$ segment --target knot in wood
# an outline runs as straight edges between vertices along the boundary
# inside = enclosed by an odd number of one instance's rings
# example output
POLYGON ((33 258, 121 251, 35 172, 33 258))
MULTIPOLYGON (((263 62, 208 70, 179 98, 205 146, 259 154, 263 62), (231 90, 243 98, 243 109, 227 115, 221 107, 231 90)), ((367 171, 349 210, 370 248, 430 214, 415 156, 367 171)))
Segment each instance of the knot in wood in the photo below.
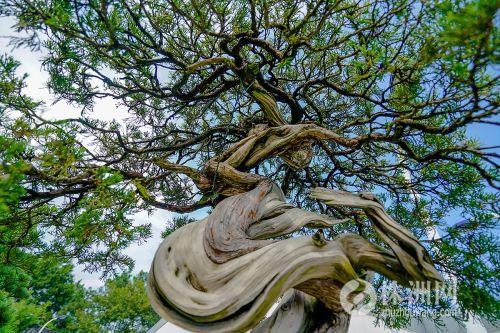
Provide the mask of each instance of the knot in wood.
POLYGON ((322 229, 319 229, 312 237, 313 244, 316 246, 321 247, 325 246, 327 243, 327 241, 324 236, 322 229))

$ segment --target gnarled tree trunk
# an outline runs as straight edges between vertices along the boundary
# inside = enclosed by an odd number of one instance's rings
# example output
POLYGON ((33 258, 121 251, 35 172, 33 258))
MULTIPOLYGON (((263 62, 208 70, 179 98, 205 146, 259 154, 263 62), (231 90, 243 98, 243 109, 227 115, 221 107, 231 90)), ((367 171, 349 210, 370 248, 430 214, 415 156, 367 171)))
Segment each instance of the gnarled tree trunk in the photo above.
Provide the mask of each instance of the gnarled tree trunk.
POLYGON ((344 332, 348 328, 349 316, 340 305, 339 294, 343 284, 356 279, 361 287, 367 284, 356 273, 367 268, 407 285, 411 280, 440 280, 439 276, 425 250, 410 232, 392 220, 374 197, 368 194, 359 195, 324 189, 315 189, 311 195, 331 205, 340 205, 363 208, 371 220, 377 232, 392 250, 380 247, 355 234, 345 234, 332 241, 326 240, 319 231, 313 237, 307 236, 283 239, 283 236, 303 227, 326 227, 339 222, 326 216, 305 211, 287 204, 281 190, 271 182, 263 180, 252 190, 228 198, 220 202, 208 217, 178 229, 164 240, 156 253, 149 277, 149 296, 155 310, 164 318, 186 329, 198 332, 245 332, 253 328, 255 332, 278 332, 287 326, 287 332, 344 332), (271 317, 262 321, 273 305, 285 292, 289 292, 271 317))

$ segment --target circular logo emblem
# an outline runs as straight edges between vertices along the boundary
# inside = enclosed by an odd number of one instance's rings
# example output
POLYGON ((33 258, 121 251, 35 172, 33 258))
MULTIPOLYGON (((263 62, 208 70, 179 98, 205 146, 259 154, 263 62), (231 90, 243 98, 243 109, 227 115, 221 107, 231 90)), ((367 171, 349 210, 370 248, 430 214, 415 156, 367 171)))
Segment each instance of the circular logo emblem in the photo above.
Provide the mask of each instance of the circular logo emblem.
POLYGON ((344 310, 349 314, 368 315, 375 306, 377 298, 376 292, 371 284, 367 282, 362 283, 358 280, 351 280, 343 286, 340 292, 340 302, 344 310))

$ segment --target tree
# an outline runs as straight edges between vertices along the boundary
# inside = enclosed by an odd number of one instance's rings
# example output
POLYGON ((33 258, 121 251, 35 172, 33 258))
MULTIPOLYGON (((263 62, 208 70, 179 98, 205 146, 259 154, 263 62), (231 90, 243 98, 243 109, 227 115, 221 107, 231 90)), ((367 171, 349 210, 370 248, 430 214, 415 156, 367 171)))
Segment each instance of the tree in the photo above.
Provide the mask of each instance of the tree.
POLYGON ((97 317, 97 321, 105 332, 147 332, 159 319, 158 315, 153 311, 145 294, 147 273, 141 271, 137 276, 133 276, 129 273, 124 273, 106 282, 105 286, 92 293, 93 312, 97 317))
POLYGON ((89 332, 145 332, 157 322, 159 318, 150 306, 146 294, 146 273, 141 272, 137 275, 126 272, 106 280, 105 286, 97 289, 87 288, 75 281, 72 272, 73 266, 69 264, 62 264, 54 258, 42 258, 25 254, 30 259, 25 262, 24 267, 13 267, 7 264, 0 265, 1 270, 0 277, 2 284, 0 284, 0 332, 11 333, 21 332, 35 325, 42 325, 53 318, 58 318, 49 325, 56 331, 62 333, 89 332))
POLYGON ((44 313, 44 309, 25 300, 16 300, 3 291, 0 291, 0 332, 5 333, 21 332, 38 322, 44 313))
MULTIPOLYGON (((74 257, 94 269, 109 272, 132 263, 120 251, 130 243, 148 237, 148 226, 134 226, 127 215, 140 209, 160 208, 184 214, 205 207, 223 207, 236 198, 246 198, 270 181, 273 194, 279 188, 295 207, 319 212, 344 223, 323 221, 324 233, 316 232, 315 241, 329 243, 347 229, 373 244, 384 245, 386 234, 369 227, 370 208, 378 204, 373 197, 344 197, 347 203, 357 202, 358 208, 339 207, 332 198, 342 193, 315 191, 313 198, 306 195, 311 187, 374 192, 385 201, 389 213, 406 228, 396 237, 398 245, 406 235, 413 239, 403 249, 423 254, 420 269, 433 261, 441 272, 457 276, 461 309, 494 319, 499 317, 497 292, 498 242, 494 232, 498 183, 496 147, 483 146, 466 135, 467 125, 495 126, 498 106, 498 76, 493 67, 498 61, 498 30, 493 21, 499 5, 497 1, 443 1, 438 4, 415 1, 186 1, 24 1, 0 0, 2 14, 18 17, 17 28, 29 35, 12 43, 45 50, 44 66, 50 75, 48 86, 58 98, 82 107, 81 118, 56 120, 44 119, 40 105, 21 94, 22 81, 14 77, 15 61, 2 57, 2 111, 1 135, 11 143, 1 170, 8 185, 17 189, 7 197, 17 219, 6 218, 2 225, 16 224, 5 248, 14 249, 29 241, 29 233, 53 234, 58 242, 42 237, 38 247, 60 255, 74 257), (122 123, 92 119, 94 101, 111 96, 130 116, 122 123), (453 228, 446 224, 446 214, 457 208, 468 222, 465 227, 453 228), (434 227, 446 230, 442 239, 425 239, 427 230, 434 227)), ((319 318, 318 313, 340 314, 315 293, 316 305, 308 318, 319 318)), ((409 261, 396 255, 397 262, 406 268, 409 261)), ((379 274, 375 279, 382 282, 392 271, 379 274)), ((391 221, 384 213, 376 212, 383 221, 391 221)), ((303 295, 291 299, 310 299, 303 295)))

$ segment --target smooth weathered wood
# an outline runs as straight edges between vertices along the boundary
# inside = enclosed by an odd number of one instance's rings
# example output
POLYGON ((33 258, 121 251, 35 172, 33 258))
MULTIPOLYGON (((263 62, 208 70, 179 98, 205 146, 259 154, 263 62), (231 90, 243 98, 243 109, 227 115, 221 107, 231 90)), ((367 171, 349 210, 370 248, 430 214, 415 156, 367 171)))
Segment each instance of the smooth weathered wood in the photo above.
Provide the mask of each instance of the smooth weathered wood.
POLYGON ((297 290, 290 290, 284 296, 271 316, 263 321, 252 330, 252 333, 281 333, 285 332, 302 333, 345 333, 349 330, 350 315, 341 311, 337 312, 333 312, 315 299, 315 298, 297 290))
MULTIPOLYGON (((311 295, 305 298, 314 300, 314 311, 307 316, 312 317, 323 307, 326 321, 307 319, 305 324, 290 324, 299 330, 307 326, 310 332, 341 332, 348 327, 349 317, 339 306, 339 293, 342 286, 350 280, 357 279, 362 286, 366 283, 355 273, 362 269, 369 269, 380 273, 403 284, 408 284, 411 279, 436 280, 440 279, 425 251, 411 233, 386 216, 381 204, 368 194, 354 195, 322 189, 314 190, 313 196, 332 205, 339 204, 363 208, 374 222, 377 232, 390 234, 381 239, 390 241, 388 250, 373 244, 358 235, 345 234, 332 241, 325 240, 319 232, 314 237, 307 236, 276 240, 270 238, 285 235, 305 226, 317 227, 340 222, 327 217, 298 209, 286 203, 282 191, 270 181, 264 181, 252 190, 223 200, 208 217, 198 222, 191 223, 175 231, 162 242, 155 256, 149 277, 148 291, 153 307, 164 318, 186 329, 198 332, 245 332, 257 325, 280 296, 293 288, 311 295)), ((275 322, 269 326, 269 321, 258 329, 271 329, 287 324, 276 321, 287 316, 274 313, 275 322)), ((310 305, 303 304, 303 311, 309 311, 310 305)))
POLYGON ((286 203, 282 192, 277 186, 268 181, 263 181, 255 189, 243 194, 233 196, 221 202, 207 218, 207 224, 205 228, 204 247, 206 253, 214 262, 222 263, 270 244, 275 241, 267 239, 288 234, 304 226, 319 227, 326 227, 343 221, 332 219, 325 215, 320 215, 295 208, 286 203))
MULTIPOLYGON (((301 169, 309 165, 312 157, 312 141, 317 140, 327 140, 332 141, 347 147, 354 145, 354 141, 342 137, 330 130, 311 123, 304 124, 286 125, 271 127, 264 125, 256 126, 247 137, 236 143, 222 154, 211 159, 207 164, 203 172, 208 179, 217 179, 217 189, 218 193, 229 196, 241 193, 252 189, 259 183, 265 179, 261 176, 243 171, 250 169, 271 156, 280 156, 288 166, 295 170, 301 169)), ((197 180, 201 176, 196 176, 194 180, 195 184, 206 185, 197 180)))
POLYGON ((280 124, 273 127, 263 124, 255 126, 244 139, 237 142, 221 154, 209 160, 201 171, 188 166, 180 165, 159 159, 152 160, 155 164, 165 170, 183 174, 189 177, 198 188, 205 193, 214 191, 226 197, 238 194, 251 190, 266 177, 247 172, 264 160, 274 156, 279 156, 291 169, 298 170, 309 165, 313 155, 312 142, 325 140, 334 142, 345 147, 351 147, 356 144, 357 140, 345 138, 330 130, 311 123, 303 123, 301 124, 280 124))
POLYGON ((371 221, 377 233, 382 239, 392 250, 405 270, 416 281, 422 281, 429 280, 433 281, 440 280, 440 276, 433 264, 430 256, 423 246, 409 230, 392 219, 385 211, 381 203, 372 194, 368 193, 353 194, 348 192, 321 188, 316 188, 311 191, 312 197, 325 202, 327 205, 355 207, 362 208, 371 221))
POLYGON ((286 292, 282 299, 273 313, 253 329, 251 333, 277 333, 286 332, 309 333, 312 325, 311 315, 314 311, 314 298, 304 293, 293 289, 286 292))

